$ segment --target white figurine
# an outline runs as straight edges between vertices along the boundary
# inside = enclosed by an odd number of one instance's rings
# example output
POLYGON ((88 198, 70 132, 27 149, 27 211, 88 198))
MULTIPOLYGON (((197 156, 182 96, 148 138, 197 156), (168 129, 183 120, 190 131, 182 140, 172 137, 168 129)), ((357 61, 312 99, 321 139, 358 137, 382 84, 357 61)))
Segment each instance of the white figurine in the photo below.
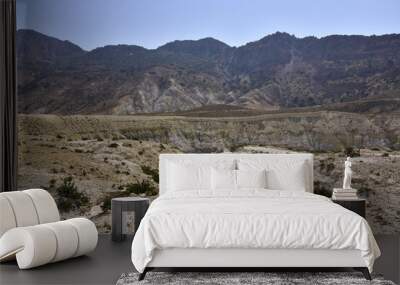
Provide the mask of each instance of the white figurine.
POLYGON ((352 173, 351 167, 352 163, 351 162, 351 158, 349 157, 347 157, 347 159, 345 162, 344 180, 343 181, 343 189, 351 189, 351 185, 352 173))

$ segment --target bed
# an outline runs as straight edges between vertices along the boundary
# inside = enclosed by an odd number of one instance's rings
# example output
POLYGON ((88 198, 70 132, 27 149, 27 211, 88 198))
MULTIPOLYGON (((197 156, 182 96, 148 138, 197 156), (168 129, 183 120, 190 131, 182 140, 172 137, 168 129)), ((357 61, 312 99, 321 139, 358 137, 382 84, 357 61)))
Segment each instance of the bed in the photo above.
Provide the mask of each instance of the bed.
POLYGON ((313 193, 313 154, 161 154, 159 163, 160 177, 160 196, 151 204, 136 233, 132 245, 132 261, 136 269, 141 273, 138 279, 143 279, 147 271, 154 268, 213 267, 229 267, 245 270, 244 268, 297 267, 351 267, 362 271, 365 277, 369 280, 373 267, 374 260, 379 257, 380 252, 368 223, 360 216, 334 203, 330 199, 313 193))

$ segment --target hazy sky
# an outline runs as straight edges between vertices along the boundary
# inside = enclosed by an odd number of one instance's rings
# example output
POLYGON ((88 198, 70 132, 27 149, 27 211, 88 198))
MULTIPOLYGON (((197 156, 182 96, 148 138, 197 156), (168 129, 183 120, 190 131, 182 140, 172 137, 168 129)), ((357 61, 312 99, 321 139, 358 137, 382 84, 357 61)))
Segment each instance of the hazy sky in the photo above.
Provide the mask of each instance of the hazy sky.
POLYGON ((137 44, 151 49, 174 40, 214 37, 232 46, 238 46, 261 38, 277 31, 287 32, 300 37, 312 35, 319 37, 332 34, 357 34, 368 35, 375 34, 400 33, 400 0, 224 0, 31 0, 17 0, 18 28, 27 28, 34 29, 48 35, 73 42, 88 50, 110 44, 137 44))

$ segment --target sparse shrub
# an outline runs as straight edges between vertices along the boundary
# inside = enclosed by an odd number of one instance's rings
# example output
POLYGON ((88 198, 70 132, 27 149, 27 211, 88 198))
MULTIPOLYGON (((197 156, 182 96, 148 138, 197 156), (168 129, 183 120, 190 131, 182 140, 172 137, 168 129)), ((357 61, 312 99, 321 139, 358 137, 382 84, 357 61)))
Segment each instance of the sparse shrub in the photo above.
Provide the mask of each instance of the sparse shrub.
POLYGON ((326 170, 328 173, 332 172, 335 168, 335 167, 334 163, 331 162, 326 165, 326 170))
POLYGON ((314 193, 320 195, 328 197, 331 197, 332 193, 321 181, 316 181, 318 180, 314 181, 314 193))
POLYGON ((389 157, 389 153, 386 152, 382 154, 382 157, 389 157))
POLYGON ((151 176, 153 180, 157 183, 159 183, 159 171, 156 169, 154 169, 148 166, 143 165, 142 167, 141 165, 141 168, 144 174, 151 176))
POLYGON ((119 192, 111 192, 107 193, 102 197, 100 201, 101 207, 104 212, 107 212, 111 210, 111 201, 113 198, 122 197, 127 195, 128 194, 123 191, 119 192))
POLYGON ((40 146, 50 148, 55 148, 55 145, 48 143, 42 143, 38 145, 40 146))
POLYGON ((57 174, 58 172, 59 171, 55 168, 52 168, 51 171, 52 173, 57 174))
POLYGON ((107 146, 110 148, 115 148, 119 147, 119 144, 115 143, 112 143, 107 146))
POLYGON ((111 225, 106 222, 104 222, 103 227, 105 230, 110 231, 111 229, 111 225))
POLYGON ((334 163, 332 162, 328 162, 325 160, 321 160, 320 163, 320 171, 324 171, 324 169, 326 173, 329 173, 333 171, 335 167, 334 163))
POLYGON ((141 156, 144 154, 144 150, 141 150, 137 153, 141 156))
POLYGON ((102 202, 101 207, 104 212, 106 212, 110 210, 111 210, 111 201, 112 197, 109 195, 108 195, 104 197, 102 202))
POLYGON ((75 149, 74 151, 77 153, 83 153, 83 150, 81 149, 75 149))
POLYGON ((358 195, 363 198, 368 198, 372 190, 373 189, 371 189, 366 186, 362 185, 363 186, 359 187, 358 191, 358 195))
POLYGON ((319 167, 320 165, 320 171, 323 171, 325 167, 325 160, 321 160, 320 163, 319 167))
POLYGON ((124 192, 123 191, 119 192, 111 192, 107 193, 102 197, 100 201, 101 207, 104 212, 110 211, 111 209, 111 201, 113 198, 122 197, 128 195, 124 192))
POLYGON ((82 140, 87 141, 85 140, 89 140, 89 138, 87 137, 82 137, 82 140))
POLYGON ((160 151, 162 151, 166 149, 164 145, 161 143, 160 144, 160 151))
POLYGON ((358 149, 356 149, 352 147, 346 147, 343 152, 344 152, 344 154, 348 157, 359 157, 360 155, 360 150, 358 149))
POLYGON ((53 178, 49 180, 49 188, 53 188, 55 185, 56 181, 57 180, 53 178))
POLYGON ((132 144, 130 143, 123 143, 123 146, 126 147, 132 147, 132 144))
POLYGON ((357 190, 360 187, 357 185, 362 185, 365 181, 365 179, 356 177, 352 177, 352 185, 354 185, 357 190))
POLYGON ((130 183, 126 185, 126 190, 124 190, 128 193, 132 193, 137 195, 142 194, 151 195, 155 195, 156 193, 156 189, 149 181, 145 180, 143 180, 143 181, 135 183, 130 183))
POLYGON ((240 145, 232 145, 228 147, 230 152, 235 152, 239 150, 242 146, 243 145, 238 144, 240 145))
POLYGON ((79 209, 80 207, 88 205, 89 199, 86 194, 79 192, 74 182, 72 177, 64 177, 62 184, 56 188, 57 197, 56 201, 59 208, 61 212, 66 212, 70 211, 74 209, 79 209))
POLYGON ((64 139, 64 138, 61 134, 57 134, 56 137, 58 139, 64 139))

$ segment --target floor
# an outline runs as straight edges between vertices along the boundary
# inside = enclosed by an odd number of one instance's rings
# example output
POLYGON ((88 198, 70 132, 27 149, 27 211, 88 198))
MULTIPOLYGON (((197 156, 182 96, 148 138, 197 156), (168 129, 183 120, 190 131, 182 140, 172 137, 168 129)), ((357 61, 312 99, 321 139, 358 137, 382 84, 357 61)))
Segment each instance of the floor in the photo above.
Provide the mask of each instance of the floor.
MULTIPOLYGON (((100 235, 97 249, 88 256, 85 256, 28 270, 19 270, 15 262, 9 262, 0 265, 0 285, 27 284, 111 284, 115 284, 121 273, 135 271, 130 260, 130 250, 131 240, 126 240, 125 242, 117 243, 112 242, 109 235, 100 235)), ((382 256, 376 261, 374 273, 380 273, 384 275, 386 279, 393 280, 395 283, 400 284, 400 235, 377 235, 376 238, 382 252, 382 256)))
POLYGON ((96 250, 87 256, 83 256, 72 259, 59 262, 28 270, 19 270, 15 262, 4 263, 0 265, 0 285, 29 284, 98 284, 115 284, 121 274, 125 272, 133 272, 134 268, 130 260, 130 251, 131 241, 119 242, 121 243, 112 242, 110 235, 100 235, 96 250))

